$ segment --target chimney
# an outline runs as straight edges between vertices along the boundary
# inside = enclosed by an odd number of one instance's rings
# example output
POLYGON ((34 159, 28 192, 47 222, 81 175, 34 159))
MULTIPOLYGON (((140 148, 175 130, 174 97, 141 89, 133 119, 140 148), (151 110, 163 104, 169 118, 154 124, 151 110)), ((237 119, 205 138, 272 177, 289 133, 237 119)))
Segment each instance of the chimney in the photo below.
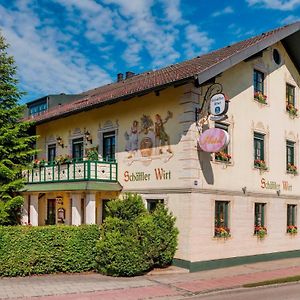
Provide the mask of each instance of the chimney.
POLYGON ((134 76, 136 74, 134 72, 128 71, 126 73, 126 78, 124 79, 128 79, 134 76))
MULTIPOLYGON (((123 81, 123 73, 118 73, 117 76, 117 82, 123 81)), ((127 73, 126 72, 126 74, 127 74, 127 73)))

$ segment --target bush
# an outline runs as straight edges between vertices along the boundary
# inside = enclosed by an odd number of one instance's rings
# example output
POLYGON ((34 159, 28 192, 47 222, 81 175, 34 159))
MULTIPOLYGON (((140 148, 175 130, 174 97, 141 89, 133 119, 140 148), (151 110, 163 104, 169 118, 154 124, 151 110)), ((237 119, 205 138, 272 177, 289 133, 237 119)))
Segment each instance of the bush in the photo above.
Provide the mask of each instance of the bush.
POLYGON ((100 231, 98 225, 84 225, 80 226, 55 226, 33 227, 30 226, 0 227, 0 276, 22 276, 36 274, 45 274, 59 272, 83 272, 95 269, 95 245, 100 235, 100 231))
POLYGON ((170 264, 174 256, 177 246, 177 241, 178 231, 175 225, 175 219, 163 205, 158 205, 152 214, 146 210, 140 195, 127 194, 123 200, 115 200, 108 203, 107 212, 109 216, 105 220, 101 228, 101 237, 97 244, 97 253, 96 258, 97 266, 97 270, 102 273, 115 276, 130 276, 139 275, 146 272, 154 267, 164 267, 170 264))

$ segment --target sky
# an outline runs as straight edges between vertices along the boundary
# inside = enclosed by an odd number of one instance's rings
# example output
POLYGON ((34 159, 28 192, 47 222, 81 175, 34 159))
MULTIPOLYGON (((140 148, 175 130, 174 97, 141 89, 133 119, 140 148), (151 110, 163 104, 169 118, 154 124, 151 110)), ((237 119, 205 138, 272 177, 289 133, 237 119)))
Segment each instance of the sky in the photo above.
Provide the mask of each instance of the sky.
POLYGON ((63 93, 76 94, 115 81, 117 74, 129 71, 140 73, 161 68, 168 65, 183 61, 281 26, 300 20, 300 0, 151 0, 0 0, 0 29, 10 45, 9 53, 14 56, 18 70, 19 88, 27 93, 22 99, 23 103, 46 95, 63 93))

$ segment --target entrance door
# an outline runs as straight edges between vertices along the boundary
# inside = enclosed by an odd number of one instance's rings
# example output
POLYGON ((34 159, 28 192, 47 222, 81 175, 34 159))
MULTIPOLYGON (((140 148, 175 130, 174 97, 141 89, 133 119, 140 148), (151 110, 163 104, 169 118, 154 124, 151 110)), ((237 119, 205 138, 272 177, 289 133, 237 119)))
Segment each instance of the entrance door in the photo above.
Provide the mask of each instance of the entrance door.
POLYGON ((56 199, 48 199, 47 202, 47 220, 46 224, 49 225, 55 225, 56 223, 56 199))

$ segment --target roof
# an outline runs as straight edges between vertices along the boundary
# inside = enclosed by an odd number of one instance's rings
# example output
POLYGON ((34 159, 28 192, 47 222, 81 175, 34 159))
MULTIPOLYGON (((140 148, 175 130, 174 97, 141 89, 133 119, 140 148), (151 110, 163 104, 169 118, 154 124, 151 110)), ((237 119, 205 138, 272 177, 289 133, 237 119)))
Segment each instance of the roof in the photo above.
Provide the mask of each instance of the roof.
POLYGON ((300 52, 300 22, 296 22, 273 30, 234 44, 180 63, 174 64, 158 70, 143 73, 121 81, 110 84, 82 93, 82 99, 77 100, 49 110, 33 119, 38 124, 70 115, 76 113, 127 99, 176 84, 182 84, 196 80, 201 84, 233 66, 274 44, 281 40, 300 71, 300 56, 296 54, 300 52))

